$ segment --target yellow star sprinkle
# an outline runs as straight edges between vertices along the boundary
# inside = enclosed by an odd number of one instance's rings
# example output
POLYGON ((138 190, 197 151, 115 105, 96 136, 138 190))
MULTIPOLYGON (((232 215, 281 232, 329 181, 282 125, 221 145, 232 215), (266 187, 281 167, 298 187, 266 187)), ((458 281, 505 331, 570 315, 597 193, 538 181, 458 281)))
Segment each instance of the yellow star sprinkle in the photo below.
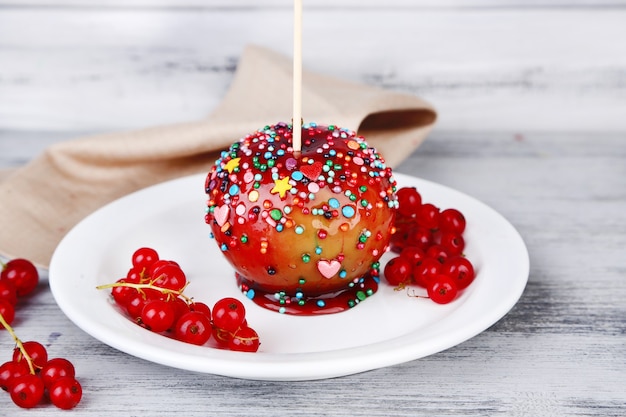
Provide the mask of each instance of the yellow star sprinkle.
POLYGON ((225 166, 225 169, 228 170, 229 173, 232 173, 234 169, 238 167, 239 166, 239 162, 241 158, 234 158, 230 160, 229 160, 225 166))
POLYGON ((289 184, 289 177, 285 177, 281 179, 274 180, 275 184, 275 185, 270 192, 273 194, 279 193, 281 199, 285 197, 285 193, 291 189, 292 187, 293 186, 289 184))

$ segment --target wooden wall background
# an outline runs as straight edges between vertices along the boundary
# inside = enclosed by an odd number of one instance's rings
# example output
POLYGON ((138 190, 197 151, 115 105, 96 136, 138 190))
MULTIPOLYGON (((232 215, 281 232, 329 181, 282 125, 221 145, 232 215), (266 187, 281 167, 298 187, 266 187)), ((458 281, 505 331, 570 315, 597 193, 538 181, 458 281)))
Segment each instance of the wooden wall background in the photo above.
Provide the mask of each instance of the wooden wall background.
MULTIPOLYGON (((304 0, 304 63, 307 68, 347 79, 413 93, 431 101, 440 112, 438 131, 590 131, 617 132, 626 128, 626 1, 560 0, 359 0, 304 0)), ((54 141, 102 131, 124 130, 200 118, 209 113, 226 91, 244 45, 256 43, 290 55, 292 2, 288 0, 0 0, 0 161, 5 166, 17 166, 54 141)))

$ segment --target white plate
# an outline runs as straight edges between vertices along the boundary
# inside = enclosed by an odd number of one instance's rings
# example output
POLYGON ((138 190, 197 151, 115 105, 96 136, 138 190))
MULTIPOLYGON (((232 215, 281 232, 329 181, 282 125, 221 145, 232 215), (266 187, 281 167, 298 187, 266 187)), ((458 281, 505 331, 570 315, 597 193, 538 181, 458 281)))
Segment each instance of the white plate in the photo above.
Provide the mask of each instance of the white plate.
POLYGON ((529 260, 524 242, 511 224, 495 211, 473 198, 441 185, 395 173, 399 186, 416 186, 425 200, 443 208, 456 207, 467 217, 466 254, 477 270, 477 279, 455 301, 446 305, 438 305, 427 299, 411 297, 382 283, 378 293, 347 312, 316 317, 282 315, 257 306, 238 291, 232 269, 222 256, 204 221, 204 175, 191 176, 150 187, 113 202, 89 216, 68 233, 54 253, 49 270, 49 280, 53 295, 63 312, 79 327, 97 339, 128 354, 173 367, 240 378, 266 380, 310 380, 347 375, 414 360, 454 346, 482 332, 506 314, 521 296, 528 278, 529 260), (244 353, 190 345, 148 331, 136 325, 124 316, 111 301, 108 291, 96 291, 97 285, 113 282, 125 275, 130 266, 130 255, 140 246, 152 246, 164 258, 178 261, 191 282, 185 293, 210 305, 224 296, 236 296, 246 304, 248 321, 259 333, 262 344, 258 353, 244 353))

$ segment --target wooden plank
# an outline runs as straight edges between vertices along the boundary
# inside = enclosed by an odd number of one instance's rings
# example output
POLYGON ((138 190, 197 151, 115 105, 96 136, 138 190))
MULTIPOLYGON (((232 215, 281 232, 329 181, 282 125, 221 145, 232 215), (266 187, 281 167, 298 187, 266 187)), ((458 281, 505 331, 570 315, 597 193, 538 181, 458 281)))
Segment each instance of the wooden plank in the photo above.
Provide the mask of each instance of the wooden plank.
MULTIPOLYGON (((304 54, 305 67, 316 71, 421 96, 435 104, 440 113, 439 128, 447 130, 504 130, 508 129, 620 131, 626 127, 626 97, 623 76, 626 71, 626 44, 617 40, 626 38, 626 10, 599 10, 438 10, 434 11, 370 10, 330 13, 314 9, 305 17, 304 54)), ((0 125, 3 129, 122 130, 195 119, 208 115, 226 91, 242 49, 252 42, 291 54, 290 10, 176 10, 126 10, 20 9, 7 8, 0 15, 0 125)))
MULTIPOLYGON (((603 8, 622 7, 626 5, 626 0, 604 0, 600 1, 588 0, 444 0, 389 0, 382 2, 378 0, 316 0, 307 2, 303 5, 308 9, 336 9, 351 8, 355 9, 370 8, 385 9, 392 8, 415 9, 440 9, 445 8, 462 9, 485 8, 516 8, 520 9, 535 8, 603 8)), ((57 8, 61 7, 84 8, 157 8, 180 9, 190 8, 203 9, 219 8, 238 9, 292 8, 292 0, 265 0, 261 1, 247 0, 101 0, 1 0, 0 7, 42 7, 57 8)))

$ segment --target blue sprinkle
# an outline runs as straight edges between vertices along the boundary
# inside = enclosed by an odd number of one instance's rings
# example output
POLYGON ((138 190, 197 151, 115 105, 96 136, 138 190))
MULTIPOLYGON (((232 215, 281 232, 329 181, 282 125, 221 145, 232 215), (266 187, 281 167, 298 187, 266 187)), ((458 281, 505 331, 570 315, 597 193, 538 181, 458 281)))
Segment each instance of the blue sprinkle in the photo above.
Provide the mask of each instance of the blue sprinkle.
POLYGON ((222 251, 226 251, 228 250, 228 246, 227 245, 223 243, 220 248, 222 251))
POLYGON ((284 314, 286 312, 286 308, 284 307, 280 307, 278 311, 280 314, 284 314))
POLYGON ((291 175, 292 179, 296 180, 294 181, 299 181, 303 179, 303 174, 299 171, 294 171, 291 175))
POLYGON ((232 196, 237 195, 239 192, 239 187, 237 184, 233 184, 229 189, 229 194, 232 196))
POLYGON ((355 209, 351 206, 347 205, 342 208, 342 213, 346 218, 350 218, 354 216, 355 214, 355 209))
POLYGON ((277 232, 282 232, 282 231, 284 227, 282 224, 277 224, 276 228, 277 232))
POLYGON ((273 154, 270 152, 265 152, 264 157, 266 159, 271 159, 273 154))
POLYGON ((318 307, 322 307, 321 308, 325 307, 325 302, 322 300, 318 300, 317 303, 318 307))
POLYGON ((299 299, 303 298, 303 293, 301 292, 296 292, 295 296, 298 300, 299 299))
POLYGON ((249 299, 253 299, 255 296, 255 291, 253 289, 249 289, 246 293, 246 295, 249 299))
POLYGON ((340 203, 337 199, 333 198, 330 198, 328 201, 330 207, 334 208, 338 208, 340 207, 340 203))

